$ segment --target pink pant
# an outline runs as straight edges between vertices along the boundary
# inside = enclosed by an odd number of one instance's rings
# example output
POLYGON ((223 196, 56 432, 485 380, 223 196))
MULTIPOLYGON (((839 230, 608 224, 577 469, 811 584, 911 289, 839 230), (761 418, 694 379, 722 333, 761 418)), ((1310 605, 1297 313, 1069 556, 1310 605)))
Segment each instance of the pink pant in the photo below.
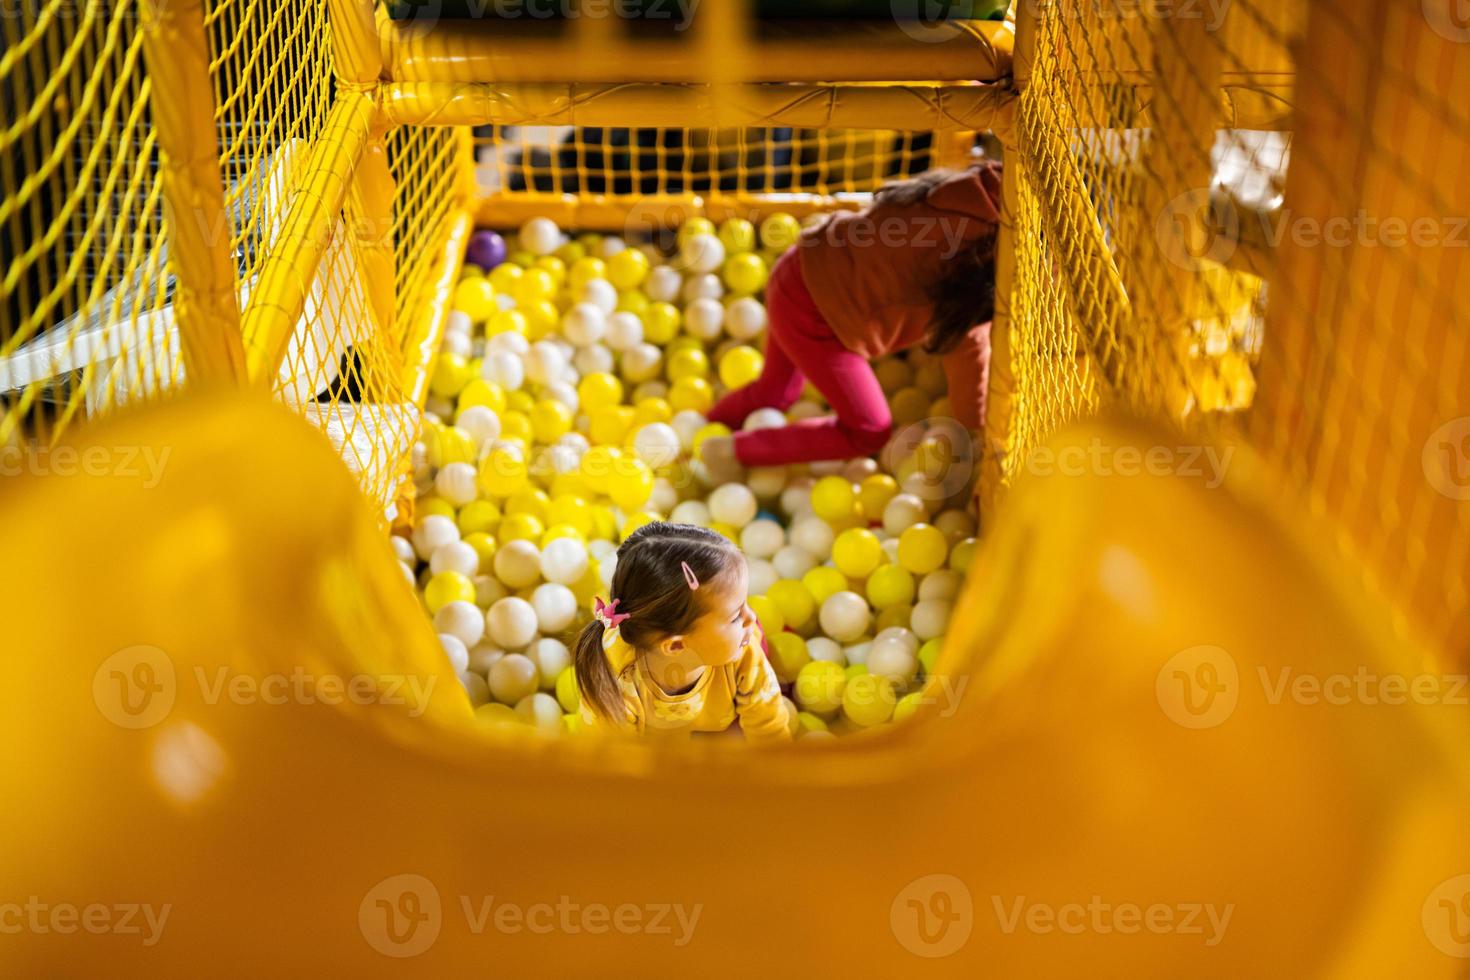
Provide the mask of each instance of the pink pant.
POLYGON ((771 406, 784 411, 797 401, 807 378, 823 394, 835 412, 835 417, 804 419, 782 427, 737 433, 734 438, 736 457, 745 466, 769 466, 789 463, 870 456, 880 450, 891 432, 892 420, 887 400, 868 361, 844 347, 822 317, 802 278, 798 249, 792 247, 775 262, 765 293, 769 321, 763 373, 756 381, 723 397, 709 412, 708 418, 737 430, 752 411, 771 406))

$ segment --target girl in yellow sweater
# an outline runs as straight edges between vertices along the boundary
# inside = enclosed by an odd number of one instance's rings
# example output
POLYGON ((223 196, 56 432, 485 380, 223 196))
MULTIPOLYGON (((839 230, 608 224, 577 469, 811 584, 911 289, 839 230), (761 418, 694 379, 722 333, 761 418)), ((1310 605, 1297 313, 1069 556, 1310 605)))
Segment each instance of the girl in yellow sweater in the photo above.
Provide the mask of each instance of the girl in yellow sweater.
POLYGON ((640 734, 682 734, 724 731, 738 720, 747 740, 770 741, 789 739, 787 708, 767 656, 756 617, 747 602, 748 573, 744 556, 726 538, 706 528, 656 521, 636 530, 619 546, 610 600, 597 599, 597 618, 582 631, 576 643, 574 662, 584 721, 595 727, 640 734))

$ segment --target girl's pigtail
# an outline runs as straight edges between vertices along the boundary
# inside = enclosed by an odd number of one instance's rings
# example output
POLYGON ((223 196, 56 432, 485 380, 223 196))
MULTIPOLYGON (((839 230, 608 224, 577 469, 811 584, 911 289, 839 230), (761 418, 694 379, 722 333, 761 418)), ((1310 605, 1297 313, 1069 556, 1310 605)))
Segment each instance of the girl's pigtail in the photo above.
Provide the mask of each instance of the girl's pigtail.
POLYGON ((581 695, 598 715, 607 720, 619 720, 624 708, 621 691, 603 649, 604 624, 599 620, 594 620, 581 630, 576 642, 573 660, 575 675, 581 695))

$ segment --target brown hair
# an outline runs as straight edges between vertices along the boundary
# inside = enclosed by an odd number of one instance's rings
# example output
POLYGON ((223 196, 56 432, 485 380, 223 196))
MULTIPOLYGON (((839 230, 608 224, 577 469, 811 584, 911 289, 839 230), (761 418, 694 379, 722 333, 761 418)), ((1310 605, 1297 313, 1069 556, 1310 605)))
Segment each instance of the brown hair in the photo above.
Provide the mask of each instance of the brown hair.
MULTIPOLYGON (((994 270, 996 250, 996 231, 993 227, 970 242, 946 264, 943 274, 927 288, 928 298, 933 308, 933 315, 924 348, 928 353, 944 353, 954 348, 974 326, 992 320, 994 303, 994 270)), ((874 203, 899 207, 913 206, 924 202, 934 188, 959 171, 939 167, 909 179, 886 184, 875 193, 874 203)))
MULTIPOLYGON (((621 637, 637 651, 647 650, 664 637, 688 632, 705 611, 696 590, 690 588, 680 564, 686 562, 699 583, 709 583, 733 567, 742 556, 725 537, 705 527, 654 521, 636 530, 619 546, 609 601, 618 601, 617 613, 629 616, 620 625, 621 637)), ((581 630, 574 647, 574 671, 581 695, 597 714, 607 719, 619 719, 623 711, 622 694, 603 649, 604 624, 596 619, 581 630)))

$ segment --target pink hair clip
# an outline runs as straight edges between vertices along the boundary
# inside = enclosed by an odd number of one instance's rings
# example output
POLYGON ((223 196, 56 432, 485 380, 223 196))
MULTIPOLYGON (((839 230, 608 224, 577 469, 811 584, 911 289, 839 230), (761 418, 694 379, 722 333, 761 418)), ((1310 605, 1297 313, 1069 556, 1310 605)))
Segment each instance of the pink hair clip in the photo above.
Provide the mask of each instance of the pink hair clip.
POLYGON ((700 584, 697 578, 687 562, 681 562, 681 567, 687 583, 691 590, 697 590, 700 584))
POLYGON ((615 599, 610 603, 606 603, 598 596, 595 600, 594 617, 608 629, 615 628, 622 622, 630 618, 630 614, 615 612, 620 600, 615 599))

